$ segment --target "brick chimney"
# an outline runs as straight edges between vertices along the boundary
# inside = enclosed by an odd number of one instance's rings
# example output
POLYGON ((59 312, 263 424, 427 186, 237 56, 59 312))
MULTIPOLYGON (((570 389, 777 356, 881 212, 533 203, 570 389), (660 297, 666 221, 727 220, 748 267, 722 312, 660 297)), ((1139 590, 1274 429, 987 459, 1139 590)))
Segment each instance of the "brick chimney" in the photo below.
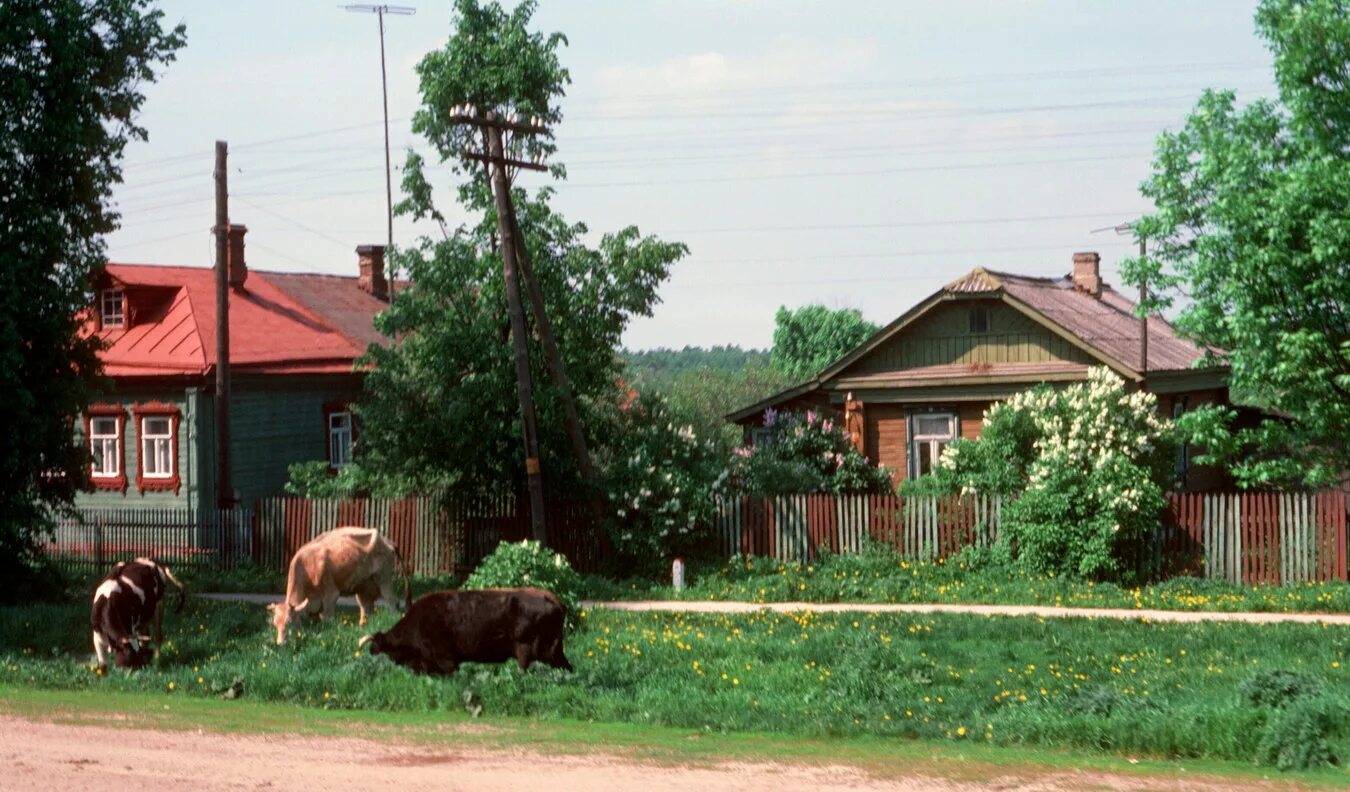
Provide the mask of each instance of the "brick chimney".
POLYGON ((356 248, 359 264, 359 272, 358 285, 363 290, 382 300, 388 300, 388 286, 384 272, 384 259, 385 247, 381 245, 361 245, 356 248))
POLYGON ((248 273, 245 257, 244 236, 247 232, 247 227, 243 225, 231 224, 228 228, 228 262, 229 282, 230 286, 236 289, 243 289, 248 273))
POLYGON ((1076 289, 1087 293, 1095 298, 1099 298, 1101 293, 1100 262, 1100 256, 1095 252, 1076 252, 1073 257, 1073 280, 1076 289))

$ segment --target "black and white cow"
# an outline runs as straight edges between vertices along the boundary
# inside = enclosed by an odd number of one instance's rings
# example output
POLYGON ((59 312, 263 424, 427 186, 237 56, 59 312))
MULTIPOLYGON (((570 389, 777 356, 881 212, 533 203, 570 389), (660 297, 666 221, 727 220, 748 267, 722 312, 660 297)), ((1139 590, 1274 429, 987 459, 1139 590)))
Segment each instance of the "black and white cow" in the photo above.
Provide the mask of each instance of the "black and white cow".
POLYGON ((167 585, 171 584, 178 589, 177 611, 182 609, 185 598, 185 589, 167 567, 150 558, 138 558, 129 562, 118 562, 95 591, 91 611, 91 624, 94 647, 100 669, 106 669, 108 654, 112 655, 118 667, 139 668, 158 653, 163 640, 162 631, 163 601, 167 585), (153 642, 149 632, 153 628, 153 642))

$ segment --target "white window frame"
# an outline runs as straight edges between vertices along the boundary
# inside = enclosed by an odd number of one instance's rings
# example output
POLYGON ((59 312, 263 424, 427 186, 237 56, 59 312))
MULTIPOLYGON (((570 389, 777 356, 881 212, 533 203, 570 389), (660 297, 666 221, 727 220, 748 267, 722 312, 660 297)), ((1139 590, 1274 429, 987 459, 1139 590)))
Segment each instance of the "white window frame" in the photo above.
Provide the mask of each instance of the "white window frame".
POLYGON ((943 449, 958 438, 958 416, 952 412, 922 412, 911 414, 909 423, 911 431, 909 442, 910 478, 917 478, 932 470, 921 471, 920 447, 926 445, 929 449, 930 466, 940 458, 943 449), (918 432, 920 420, 946 419, 947 425, 946 431, 941 433, 918 432))
POLYGON ((139 428, 141 443, 141 455, 140 463, 141 475, 146 479, 171 479, 176 469, 176 461, 173 420, 171 416, 159 415, 141 416, 139 428), (149 423, 162 420, 167 428, 162 432, 150 432, 149 423), (159 469, 161 460, 165 463, 163 469, 159 469))
POLYGON ((120 289, 106 289, 101 292, 100 310, 101 324, 103 328, 115 328, 125 327, 125 310, 124 291, 120 289))
POLYGON ((329 464, 331 468, 339 469, 351 463, 353 450, 352 413, 348 411, 336 411, 328 414, 329 464), (342 419, 341 425, 335 425, 335 419, 342 419))
POLYGON ((91 468, 91 476, 97 478, 118 478, 121 474, 121 420, 112 416, 90 416, 89 425, 90 449, 95 458, 91 468), (98 427, 100 422, 109 422, 112 426, 112 433, 100 433, 98 427), (100 456, 94 451, 96 447, 101 447, 102 452, 103 470, 99 466, 100 456))

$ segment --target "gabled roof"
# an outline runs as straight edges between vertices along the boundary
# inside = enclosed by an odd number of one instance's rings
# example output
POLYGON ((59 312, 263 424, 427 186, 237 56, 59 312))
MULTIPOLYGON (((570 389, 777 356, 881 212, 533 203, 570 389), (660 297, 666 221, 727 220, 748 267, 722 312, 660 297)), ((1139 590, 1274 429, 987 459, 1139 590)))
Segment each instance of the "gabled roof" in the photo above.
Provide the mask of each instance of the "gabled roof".
MULTIPOLYGON (((1134 379, 1140 378, 1140 320, 1133 312, 1136 304, 1104 283, 1099 298, 1076 288, 1071 275, 1055 278, 1043 278, 993 271, 979 267, 948 284, 905 313, 820 373, 816 380, 822 382, 838 375, 852 364, 914 322, 944 299, 985 295, 1000 298, 1054 332, 1058 333, 1122 375, 1134 379)), ((1169 323, 1156 315, 1148 318, 1148 372, 1186 370, 1205 355, 1204 349, 1178 336, 1169 323)))
MULTIPOLYGON (((356 277, 272 273, 251 269, 243 289, 229 289, 231 367, 244 372, 277 373, 348 373, 369 344, 381 340, 370 324, 375 314, 388 304, 358 288, 356 277)), ((108 264, 103 284, 119 286, 125 291, 130 309, 128 327, 97 330, 92 315, 86 327, 108 344, 100 354, 108 376, 203 375, 214 369, 216 358, 216 273, 210 268, 122 264, 108 264)))
MULTIPOLYGON (((998 298, 1128 379, 1141 380, 1140 354, 1141 344, 1140 320, 1134 313, 1135 303, 1104 283, 1098 297, 1076 288, 1072 274, 1057 278, 1031 277, 977 267, 924 299, 809 380, 726 416, 736 422, 837 379, 851 366, 914 323, 943 301, 984 297, 998 298)), ((919 385, 956 378, 970 380, 994 377, 1065 376, 1081 368, 1071 364, 997 364, 993 367, 947 366, 871 374, 861 378, 897 384, 919 385)), ((1148 317, 1148 375, 1186 372, 1206 355, 1207 350, 1179 336, 1166 320, 1156 315, 1148 317)))

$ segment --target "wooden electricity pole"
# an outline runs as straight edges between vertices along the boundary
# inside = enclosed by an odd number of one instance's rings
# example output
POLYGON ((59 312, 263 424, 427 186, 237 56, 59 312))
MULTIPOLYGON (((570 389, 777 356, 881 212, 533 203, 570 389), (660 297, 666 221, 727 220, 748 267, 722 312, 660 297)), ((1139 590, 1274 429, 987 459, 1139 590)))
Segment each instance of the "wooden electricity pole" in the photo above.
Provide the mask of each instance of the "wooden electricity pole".
POLYGON ((524 243, 513 204, 508 200, 511 227, 517 242, 517 254, 520 273, 525 282, 547 366, 554 384, 560 392, 563 403, 565 420, 569 436, 582 478, 588 488, 594 490, 595 479, 593 467, 566 372, 546 310, 541 290, 534 274, 527 247, 524 243))
POLYGON ((537 539, 544 541, 542 480, 539 468, 532 386, 525 337, 521 288, 524 284, 549 373, 562 398, 566 426, 581 475, 590 490, 593 511, 597 510, 594 470, 565 368, 513 204, 507 167, 545 172, 548 168, 538 161, 524 161, 506 156, 503 133, 535 135, 548 133, 547 129, 536 124, 518 122, 489 111, 481 115, 472 108, 455 108, 451 114, 451 121, 473 125, 483 131, 487 140, 488 153, 464 152, 464 156, 484 163, 496 203, 518 384, 518 389, 525 426, 527 472, 533 515, 532 528, 537 539))
POLYGON ((461 112, 457 109, 452 115, 452 121, 474 125, 486 133, 488 148, 486 153, 466 152, 465 156, 488 164, 491 169, 491 184, 497 210, 504 279, 507 297, 518 395, 522 419, 527 487, 531 509, 531 530, 534 540, 547 542, 542 471, 538 446, 538 436, 528 353, 525 319, 518 274, 518 232, 511 221, 513 215, 507 166, 522 167, 537 170, 547 170, 543 165, 506 158, 503 131, 532 133, 546 130, 526 124, 517 124, 502 118, 490 111, 480 115, 473 112, 461 112))
POLYGON ((230 387, 229 334, 229 239, 229 224, 227 178, 227 158, 228 146, 226 141, 215 141, 215 223, 214 230, 216 237, 215 263, 216 271, 216 386, 214 395, 216 427, 217 467, 216 485, 218 506, 223 509, 233 507, 233 490, 231 477, 229 414, 230 387))

